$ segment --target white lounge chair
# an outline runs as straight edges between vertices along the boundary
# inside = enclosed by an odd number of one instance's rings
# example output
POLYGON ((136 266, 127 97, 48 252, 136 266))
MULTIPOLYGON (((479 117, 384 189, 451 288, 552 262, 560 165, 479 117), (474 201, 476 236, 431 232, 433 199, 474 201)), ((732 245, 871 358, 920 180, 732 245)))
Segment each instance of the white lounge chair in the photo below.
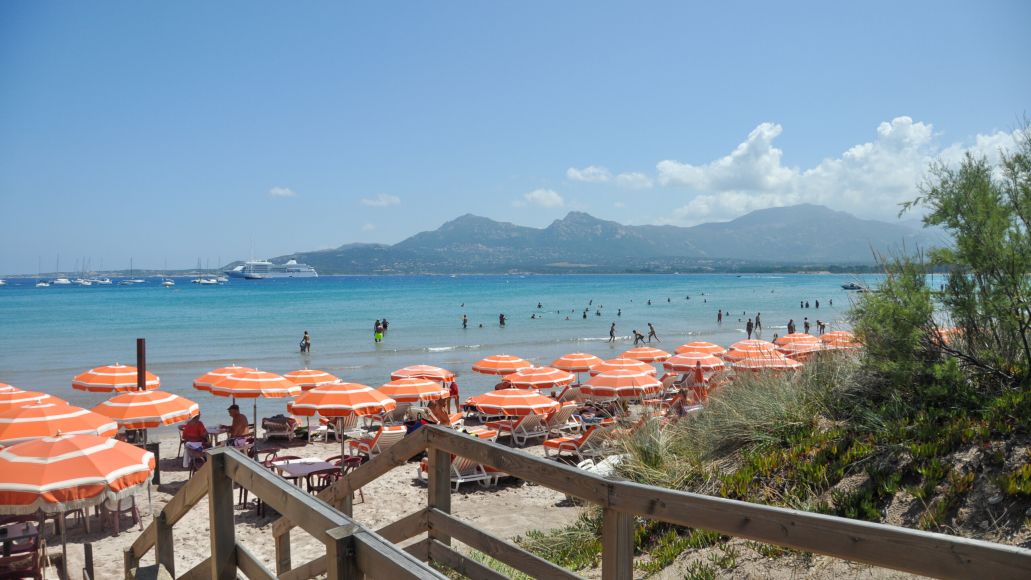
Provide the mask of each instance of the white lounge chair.
POLYGON ((371 438, 357 438, 348 440, 346 443, 349 454, 353 456, 355 455, 366 454, 370 460, 403 439, 407 434, 407 429, 403 426, 380 426, 371 438))
POLYGON ((564 405, 557 411, 545 419, 544 426, 548 435, 554 434, 561 437, 565 431, 578 432, 582 431, 582 422, 573 414, 577 407, 574 403, 569 403, 564 405))
POLYGON ((547 428, 543 425, 544 417, 540 415, 532 414, 528 414, 516 420, 506 420, 492 421, 485 423, 489 428, 497 429, 501 435, 508 433, 511 437, 513 443, 518 446, 523 446, 530 439, 547 436, 548 432, 547 428))
MULTIPOLYGON (((484 466, 468 458, 451 455, 450 478, 454 491, 457 491, 462 483, 476 482, 485 487, 489 486, 496 482, 496 475, 487 472, 484 466)), ((428 461, 424 458, 417 469, 417 475, 420 480, 427 480, 428 461)))
POLYGON ((602 455, 604 447, 604 438, 611 431, 610 427, 590 426, 578 437, 569 436, 550 439, 545 440, 543 444, 546 456, 551 456, 551 451, 555 451, 557 457, 561 457, 564 451, 575 455, 578 461, 602 455))

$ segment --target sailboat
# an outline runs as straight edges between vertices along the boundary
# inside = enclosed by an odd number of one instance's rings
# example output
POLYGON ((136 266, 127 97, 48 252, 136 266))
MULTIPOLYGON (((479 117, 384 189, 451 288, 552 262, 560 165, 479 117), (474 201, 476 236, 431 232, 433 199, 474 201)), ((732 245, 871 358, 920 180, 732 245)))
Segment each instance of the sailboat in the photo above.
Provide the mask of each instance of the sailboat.
POLYGON ((121 285, 126 285, 141 284, 145 283, 145 280, 133 277, 133 259, 134 258, 130 257, 130 261, 129 278, 121 280, 119 283, 121 285))
POLYGON ((50 286, 50 283, 46 281, 41 279, 41 273, 40 275, 41 267, 41 258, 37 257, 37 282, 34 287, 41 288, 45 288, 50 286))
POLYGON ((167 264, 167 257, 164 264, 164 269, 166 273, 162 275, 162 280, 161 285, 164 287, 171 287, 175 285, 175 282, 167 274, 168 269, 167 264))

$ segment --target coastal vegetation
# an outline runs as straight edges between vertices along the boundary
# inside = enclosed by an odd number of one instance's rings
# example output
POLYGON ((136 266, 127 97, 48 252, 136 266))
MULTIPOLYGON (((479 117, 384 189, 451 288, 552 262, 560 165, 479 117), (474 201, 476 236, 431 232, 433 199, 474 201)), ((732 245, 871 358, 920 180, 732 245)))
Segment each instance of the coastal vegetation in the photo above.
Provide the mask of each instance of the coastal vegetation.
MULTIPOLYGON (((840 353, 815 358, 797 375, 745 375, 712 393, 708 406, 695 417, 667 424, 652 420, 620 439, 621 476, 639 482, 736 499, 1017 544, 1031 540, 1031 146, 1031 130, 1025 129, 1015 151, 1003 155, 998 165, 968 155, 958 166, 933 165, 919 197, 904 209, 925 211, 924 224, 943 227, 954 239, 955 245, 923 255, 880 258, 885 278, 878 291, 862 294, 849 315, 855 331, 865 348, 855 355, 840 353)), ((805 559, 807 555, 749 542, 732 541, 717 534, 642 520, 637 523, 637 567, 644 574, 656 572, 681 559, 686 576, 707 579, 736 566, 743 549, 765 558, 793 557, 805 559), (705 549, 705 558, 690 556, 705 549)), ((593 568, 600 562, 600 517, 589 512, 568 529, 525 534, 518 542, 543 557, 573 569, 593 568)))

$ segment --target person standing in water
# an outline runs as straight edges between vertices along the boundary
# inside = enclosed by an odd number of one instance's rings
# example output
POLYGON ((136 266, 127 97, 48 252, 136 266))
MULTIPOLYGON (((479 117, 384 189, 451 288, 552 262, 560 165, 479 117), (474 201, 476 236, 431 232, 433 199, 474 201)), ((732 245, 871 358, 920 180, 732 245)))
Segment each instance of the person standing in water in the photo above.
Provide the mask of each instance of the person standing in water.
POLYGON ((634 345, 637 346, 641 343, 644 342, 645 337, 636 329, 633 330, 634 340, 634 345))
POLYGON ((749 318, 746 324, 746 328, 747 338, 751 339, 754 327, 753 322, 751 318, 749 318))
POLYGON ((305 330, 302 339, 300 343, 300 352, 306 353, 310 352, 311 340, 308 330, 305 330))
POLYGON ((383 318, 382 321, 382 329, 384 334, 388 331, 389 325, 389 323, 387 319, 383 318))
POLYGON ((501 327, 505 327, 506 323, 506 318, 505 314, 501 313, 500 315, 499 313, 499 324, 501 327))
POLYGON ((804 327, 804 331, 807 335, 810 331, 810 322, 809 322, 807 317, 805 317, 803 323, 804 327))
POLYGON ((650 343, 652 338, 655 338, 656 342, 662 342, 657 335, 653 324, 650 322, 648 323, 649 333, 646 341, 650 343))
POLYGON ((787 324, 787 328, 788 334, 794 334, 796 329, 795 323, 794 322, 791 318, 787 324))
POLYGON ((381 321, 377 320, 374 327, 374 342, 378 343, 382 342, 383 338, 383 327, 381 321))
POLYGON ((468 319, 467 315, 463 314, 462 321, 462 327, 463 329, 467 329, 468 325, 468 319))
POLYGON ((614 342, 616 337, 616 326, 615 322, 612 322, 609 332, 609 338, 608 342, 614 342))
POLYGON ((761 332, 762 328, 761 319, 760 320, 761 313, 759 312, 758 311, 755 317, 755 329, 756 333, 757 333, 761 332))
POLYGON ((718 312, 717 317, 717 324, 721 326, 723 318, 723 313, 721 308, 718 312))

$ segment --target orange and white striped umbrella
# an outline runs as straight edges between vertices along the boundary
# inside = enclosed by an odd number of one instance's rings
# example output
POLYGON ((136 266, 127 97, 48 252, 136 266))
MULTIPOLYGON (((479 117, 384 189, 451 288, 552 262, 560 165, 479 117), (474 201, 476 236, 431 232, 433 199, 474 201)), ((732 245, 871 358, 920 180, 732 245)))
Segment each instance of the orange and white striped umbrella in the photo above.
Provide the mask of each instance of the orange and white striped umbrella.
POLYGON ((551 367, 535 367, 503 376, 503 380, 516 388, 527 389, 549 389, 563 387, 573 383, 575 379, 574 375, 566 371, 551 367))
POLYGON ((838 340, 826 341, 822 343, 829 350, 852 350, 862 348, 862 343, 854 340, 838 340))
POLYGON ((660 362, 664 361, 670 357, 670 353, 657 348, 649 347, 637 347, 623 352, 619 357, 631 359, 647 363, 660 362))
POLYGON ((731 362, 735 362, 740 360, 756 358, 778 358, 783 356, 775 350, 743 350, 731 349, 722 355, 722 358, 726 361, 731 362))
POLYGON ((590 368, 590 375, 595 376, 602 373, 618 370, 628 370, 647 373, 654 376, 658 373, 653 366, 643 362, 631 359, 623 358, 613 358, 603 362, 590 368))
POLYGON ((198 390, 205 391, 210 391, 211 386, 215 383, 234 374, 238 374, 255 370, 249 367, 244 367, 235 365, 231 365, 226 367, 218 368, 196 378, 193 382, 193 387, 198 390))
POLYGON ((775 352, 777 345, 769 341, 754 339, 748 339, 735 342, 730 346, 729 350, 746 351, 771 352, 775 352))
POLYGON ((659 393, 662 387, 662 383, 652 375, 638 371, 623 369, 605 372, 594 376, 581 387, 581 394, 589 398, 605 400, 614 399, 640 399, 659 393))
POLYGON ((0 414, 0 445, 8 446, 33 439, 63 435, 71 435, 84 434, 111 437, 117 433, 118 428, 115 422, 104 416, 79 407, 63 404, 43 403, 23 406, 0 414))
POLYGON ((515 356, 503 354, 489 356, 480 360, 473 364, 472 370, 479 373, 491 375, 506 375, 534 367, 531 363, 521 358, 515 356))
POLYGON ((679 373, 685 373, 693 371, 700 367, 703 372, 709 372, 721 370, 725 367, 725 363, 715 355, 700 353, 686 353, 675 355, 663 362, 663 366, 667 371, 671 371, 679 373))
POLYGON ((812 354, 823 351, 828 349, 827 345, 818 340, 815 342, 798 341, 782 345, 778 347, 778 352, 790 358, 800 361, 806 361, 812 354))
POLYGON ((0 383, 0 393, 13 391, 14 390, 20 390, 15 387, 5 383, 0 383))
POLYGON ((563 356, 553 361, 551 366, 558 369, 573 373, 577 373, 588 372, 592 366, 602 363, 603 359, 589 353, 575 352, 563 356))
POLYGON ((441 384, 432 380, 423 378, 402 378, 384 384, 377 389, 381 393, 397 402, 414 403, 433 401, 448 398, 449 391, 441 388, 441 384))
MULTIPOLYGON (((124 392, 137 390, 137 367, 117 364, 94 368, 75 376, 71 384, 74 389, 92 392, 124 392)), ((152 373, 146 371, 145 378, 145 390, 152 390, 160 387, 160 379, 152 373)))
POLYGON ((379 391, 368 386, 354 383, 332 383, 314 388, 302 394, 288 406, 288 411, 301 416, 312 416, 317 413, 326 417, 335 417, 356 415, 363 416, 378 414, 396 409, 396 401, 379 391))
POLYGON ((703 341, 694 341, 680 345, 676 349, 677 354, 697 353, 717 355, 723 354, 727 349, 714 343, 703 341))
POLYGON ((451 382, 455 380, 455 375, 452 371, 438 367, 429 365, 411 365, 394 371, 391 375, 391 380, 395 380, 407 378, 419 378, 431 380, 438 382, 451 382))
POLYGON ((314 369, 306 369, 308 368, 285 373, 283 377, 298 385, 304 390, 309 390, 315 387, 336 382, 341 382, 339 377, 325 371, 314 369))
POLYGON ((160 390, 154 391, 136 391, 119 394, 93 408, 94 412, 114 420, 122 429, 147 429, 170 425, 187 420, 199 414, 198 404, 180 396, 160 390))
POLYGON ((784 335, 779 337, 774 341, 776 345, 781 346, 793 343, 819 343, 820 339, 813 335, 806 333, 796 333, 798 332, 784 335))
POLYGON ((245 398, 256 398, 260 397, 273 398, 292 397, 301 393, 301 387, 280 375, 263 371, 251 370, 240 373, 232 374, 212 384, 209 390, 211 394, 224 397, 245 398))
POLYGON ((832 331, 819 336, 819 339, 824 342, 847 341, 856 341, 856 338, 853 332, 842 330, 832 331))
POLYGON ((60 513, 127 497, 149 483, 155 466, 153 454, 141 448, 109 438, 90 435, 73 435, 41 438, 8 447, 0 451, 0 473, 5 474, 0 480, 0 514, 13 515, 33 514, 40 510, 47 513, 60 513))
POLYGON ((0 413, 31 404, 45 403, 53 403, 66 404, 66 401, 57 397, 43 392, 27 391, 12 387, 11 390, 6 390, 0 393, 0 413))
POLYGON ((540 394, 536 390, 512 388, 492 391, 469 398, 467 402, 486 415, 495 415, 518 416, 533 414, 541 415, 550 413, 559 409, 561 404, 553 399, 540 394))
POLYGON ((803 365, 799 362, 778 354, 776 357, 772 356, 767 356, 746 358, 733 362, 732 366, 735 371, 788 371, 801 369, 803 365))

